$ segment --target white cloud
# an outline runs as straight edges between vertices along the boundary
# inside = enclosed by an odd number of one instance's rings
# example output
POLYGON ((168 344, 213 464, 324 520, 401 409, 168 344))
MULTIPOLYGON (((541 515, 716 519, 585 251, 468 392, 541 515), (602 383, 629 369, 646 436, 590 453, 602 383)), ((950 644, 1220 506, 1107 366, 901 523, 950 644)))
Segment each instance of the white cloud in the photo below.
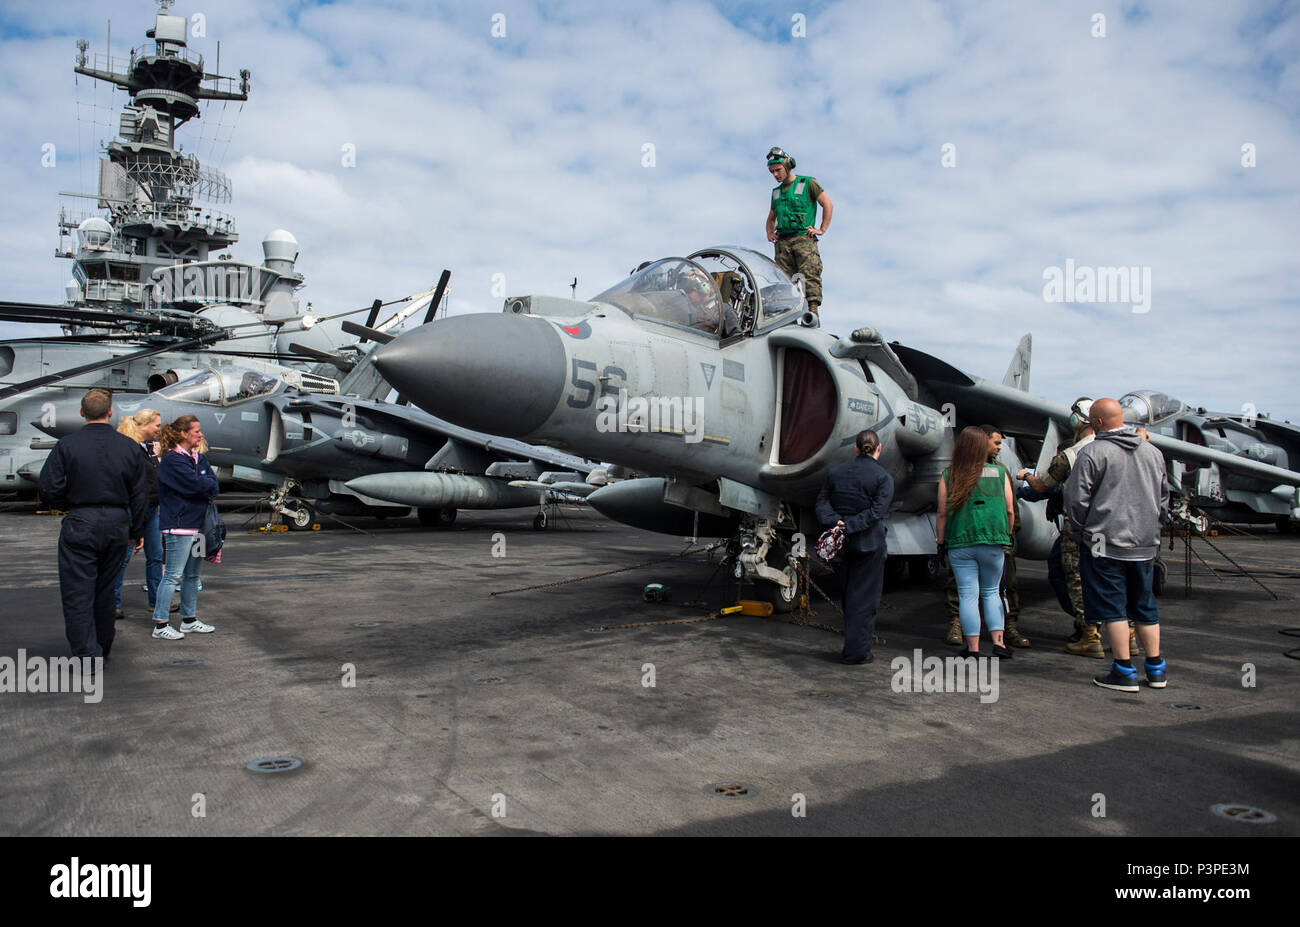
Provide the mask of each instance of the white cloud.
MULTIPOLYGON (((450 266, 453 311, 492 311, 491 275, 504 273, 509 291, 564 293, 575 275, 580 297, 603 289, 643 259, 726 241, 761 248, 769 182, 760 156, 772 143, 787 147, 832 195, 837 211, 825 243, 825 325, 839 332, 867 324, 978 375, 999 379, 1021 332, 1034 332, 1034 391, 1059 399, 1152 385, 1196 403, 1235 410, 1244 400, 1295 419, 1296 303, 1300 200, 1300 23, 1295 12, 1261 3, 1163 2, 1107 9, 1107 38, 1090 36, 1093 3, 841 3, 809 9, 806 38, 792 39, 787 7, 699 3, 443 4, 346 0, 321 6, 235 1, 207 11, 207 37, 193 42, 213 66, 219 38, 223 73, 250 68, 253 88, 221 165, 234 180, 240 256, 253 259, 267 230, 286 227, 301 241, 302 295, 326 313, 424 289, 450 266), (1081 264, 1152 267, 1152 311, 1136 316, 1125 306, 1052 304, 1041 301, 1042 271, 1071 257, 1081 264), (499 8, 507 15, 507 37, 491 37, 491 17, 499 8), (1256 144, 1258 167, 1241 167, 1241 145, 1256 144), (939 165, 944 142, 957 145, 957 167, 939 165), (356 145, 356 168, 339 163, 345 143, 356 145), (645 142, 655 144, 656 167, 640 166, 645 142)), ((72 94, 91 99, 90 81, 70 79, 75 37, 85 35, 102 52, 104 19, 112 18, 116 53, 142 43, 148 17, 136 0, 58 7, 11 5, 0 12, 0 183, 6 191, 2 246, 6 298, 57 302, 70 268, 52 259, 57 191, 84 189, 94 180, 91 141, 105 131, 78 122, 72 94), (38 163, 45 140, 59 144, 58 168, 38 163)), ((240 110, 228 104, 181 131, 187 150, 209 154, 208 135, 240 110)), ((118 91, 100 117, 110 127, 125 96, 118 91)))

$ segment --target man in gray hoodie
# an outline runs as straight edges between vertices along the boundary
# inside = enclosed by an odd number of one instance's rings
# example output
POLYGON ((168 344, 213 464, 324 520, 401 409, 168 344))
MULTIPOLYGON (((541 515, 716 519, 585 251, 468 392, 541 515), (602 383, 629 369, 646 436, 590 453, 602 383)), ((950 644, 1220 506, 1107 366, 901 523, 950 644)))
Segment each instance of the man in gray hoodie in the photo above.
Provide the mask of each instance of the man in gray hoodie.
POLYGON ((1105 625, 1115 661, 1108 674, 1095 677, 1095 685, 1124 692, 1139 692, 1137 671, 1130 659, 1128 620, 1134 620, 1145 658, 1144 669, 1148 685, 1158 689, 1166 686, 1166 664, 1160 653, 1158 611, 1152 588, 1154 561, 1159 549, 1161 524, 1168 514, 1169 491, 1163 454, 1133 428, 1124 424, 1122 408, 1115 399, 1107 398, 1095 400, 1089 413, 1097 437, 1079 452, 1064 491, 1070 529, 1078 542, 1086 621, 1105 625))

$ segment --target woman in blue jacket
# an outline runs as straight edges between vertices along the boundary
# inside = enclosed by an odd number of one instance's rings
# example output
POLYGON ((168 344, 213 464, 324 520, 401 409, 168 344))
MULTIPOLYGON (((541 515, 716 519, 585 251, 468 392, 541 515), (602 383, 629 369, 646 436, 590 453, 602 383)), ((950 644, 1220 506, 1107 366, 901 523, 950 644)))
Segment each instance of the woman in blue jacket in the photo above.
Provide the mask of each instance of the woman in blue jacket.
POLYGON ((160 438, 162 452, 158 466, 159 522, 165 549, 165 568, 156 601, 153 638, 176 641, 189 633, 210 633, 214 627, 197 619, 197 586, 205 553, 201 532, 209 502, 217 497, 219 490, 217 479, 206 457, 197 451, 203 441, 200 423, 194 415, 183 415, 163 428, 160 438), (180 630, 173 629, 169 622, 169 607, 173 593, 180 585, 180 630))

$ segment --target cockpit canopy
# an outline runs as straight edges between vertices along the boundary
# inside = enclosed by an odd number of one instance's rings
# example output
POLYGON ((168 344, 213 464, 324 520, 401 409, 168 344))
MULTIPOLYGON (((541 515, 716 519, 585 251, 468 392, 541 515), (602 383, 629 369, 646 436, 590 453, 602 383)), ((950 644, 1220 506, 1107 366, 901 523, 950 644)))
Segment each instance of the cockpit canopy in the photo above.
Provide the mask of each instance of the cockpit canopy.
POLYGON ((749 249, 731 247, 697 252, 686 258, 668 258, 641 265, 630 277, 589 300, 614 305, 636 316, 657 320, 722 337, 757 331, 784 317, 805 309, 802 291, 770 259, 749 249))
POLYGON ((1127 393, 1119 401, 1123 410, 1124 422, 1132 424, 1154 424, 1187 409, 1186 404, 1175 398, 1163 393, 1151 390, 1141 390, 1127 393))
POLYGON ((157 391, 160 397, 176 401, 220 405, 225 405, 273 393, 284 382, 278 378, 240 367, 223 365, 199 373, 157 391))
POLYGON ((682 258, 668 258, 644 265, 622 282, 594 297, 591 301, 612 304, 634 315, 670 322, 710 333, 718 333, 721 317, 721 298, 715 282, 705 270, 693 262, 682 258))

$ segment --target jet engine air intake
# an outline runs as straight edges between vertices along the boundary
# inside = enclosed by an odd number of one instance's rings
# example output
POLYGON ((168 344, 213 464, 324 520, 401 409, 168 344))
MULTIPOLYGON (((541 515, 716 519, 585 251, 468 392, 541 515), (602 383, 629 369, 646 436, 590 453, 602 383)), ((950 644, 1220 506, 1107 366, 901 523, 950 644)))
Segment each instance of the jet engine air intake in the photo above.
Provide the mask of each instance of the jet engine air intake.
POLYGON ((786 465, 802 463, 818 452, 831 437, 836 423, 838 395, 835 384, 824 363, 809 351, 787 346, 782 351, 782 395, 779 464, 786 465))

